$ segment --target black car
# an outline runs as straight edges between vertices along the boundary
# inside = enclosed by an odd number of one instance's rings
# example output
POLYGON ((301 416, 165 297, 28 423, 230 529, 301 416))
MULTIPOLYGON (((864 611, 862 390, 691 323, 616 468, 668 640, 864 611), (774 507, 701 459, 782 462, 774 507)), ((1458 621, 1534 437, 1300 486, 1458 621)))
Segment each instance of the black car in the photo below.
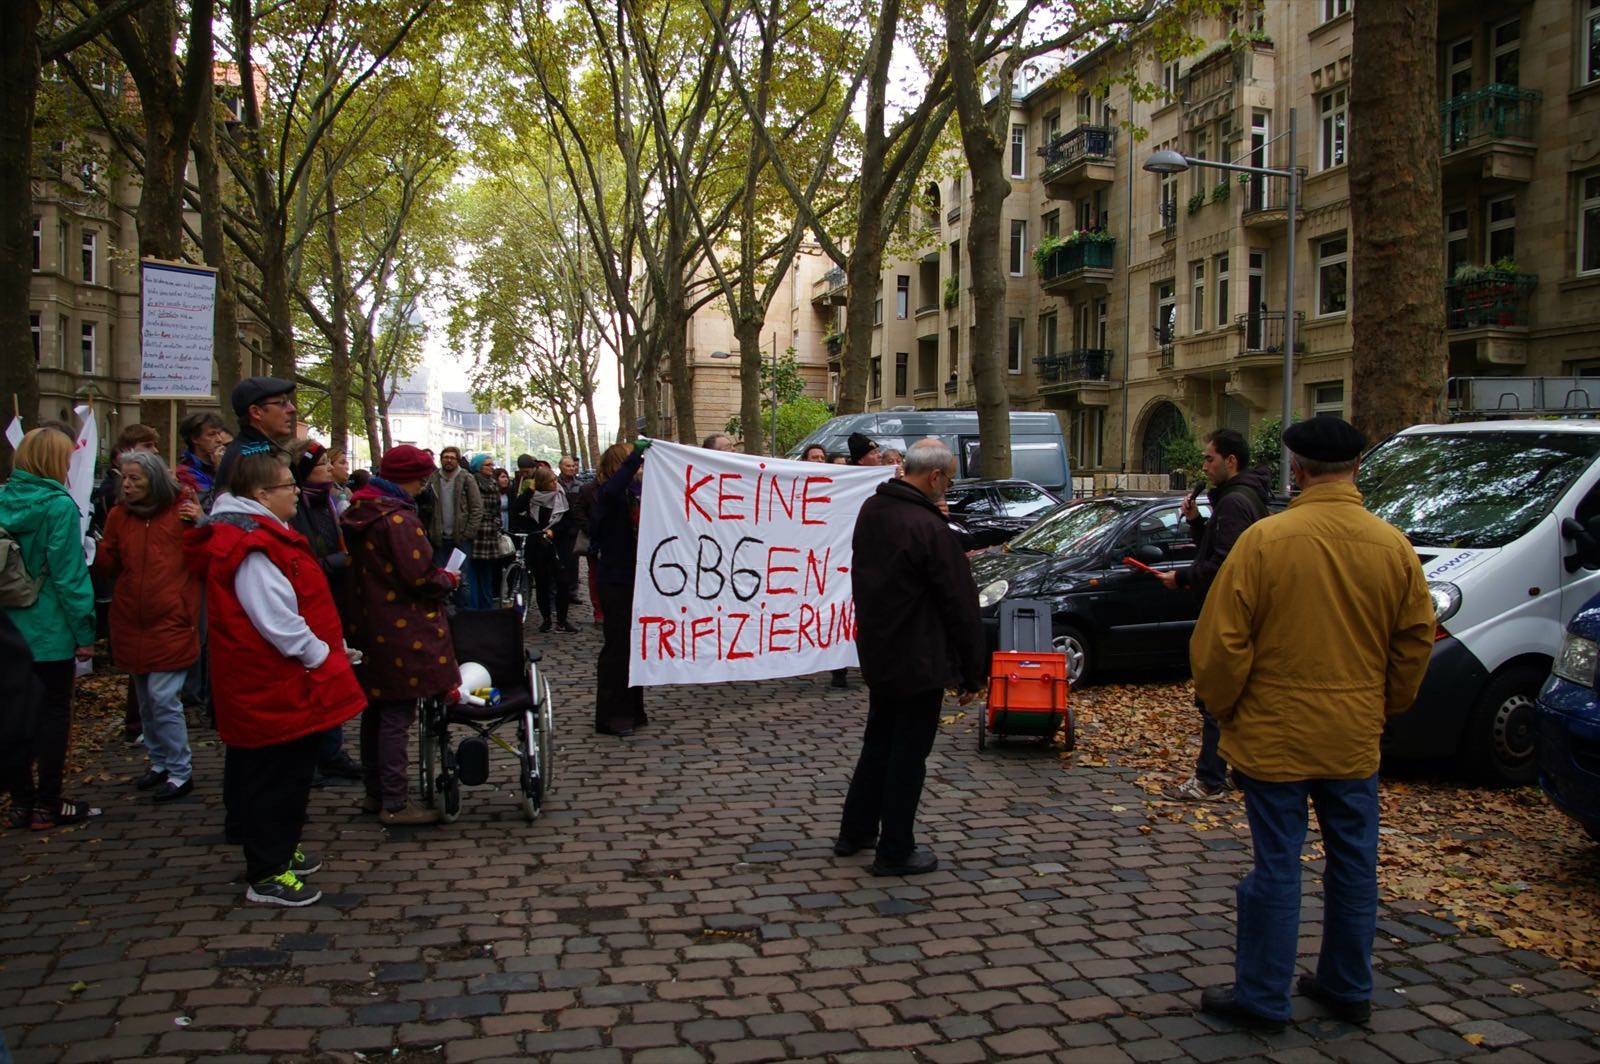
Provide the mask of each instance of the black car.
POLYGON ((963 534, 963 545, 971 550, 1001 544, 1027 529, 1063 501, 1053 492, 1028 481, 1015 479, 999 480, 970 479, 957 481, 950 486, 945 495, 951 521, 963 534))
MULTIPOLYGON (((1069 676, 1075 685, 1108 668, 1175 668, 1187 665, 1187 644, 1199 611, 1199 599, 1187 590, 1170 590, 1153 577, 1122 560, 1131 556, 1159 571, 1187 567, 1198 550, 1180 510, 1183 494, 1111 494, 1070 502, 1050 512, 1003 547, 972 557, 972 569, 991 649, 997 644, 999 603, 1006 599, 1040 599, 1051 605, 1053 645, 1067 656, 1069 676)), ((1201 515, 1209 516, 1209 504, 1202 496, 1199 503, 1201 515)), ((1283 503, 1274 501, 1269 508, 1280 509, 1283 503)))

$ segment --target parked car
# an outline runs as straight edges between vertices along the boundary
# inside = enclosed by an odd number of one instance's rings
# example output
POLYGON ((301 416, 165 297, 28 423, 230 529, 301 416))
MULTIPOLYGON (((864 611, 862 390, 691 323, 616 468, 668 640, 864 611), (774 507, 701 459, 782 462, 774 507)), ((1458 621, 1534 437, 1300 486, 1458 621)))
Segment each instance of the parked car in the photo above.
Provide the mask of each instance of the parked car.
POLYGON ((1600 594, 1588 600, 1570 621, 1550 675, 1537 698, 1539 782, 1551 802, 1578 822, 1591 837, 1600 842, 1600 692, 1597 688, 1597 665, 1600 661, 1600 594))
POLYGON ((1566 624, 1600 587, 1600 571, 1589 568, 1577 536, 1600 513, 1600 423, 1593 421, 1530 420, 1415 426, 1386 439, 1364 457, 1356 480, 1369 510, 1406 532, 1417 550, 1437 612, 1438 628, 1430 665, 1413 709, 1387 722, 1382 749, 1389 756, 1453 758, 1481 778, 1497 783, 1532 784, 1538 774, 1536 699, 1560 648, 1566 624))
POLYGON ((1003 543, 1029 528, 1063 501, 1058 495, 1028 481, 1011 479, 1007 480, 959 480, 946 491, 946 501, 951 521, 963 535, 963 543, 969 549, 989 547, 1003 543))
MULTIPOLYGON (((798 458, 811 444, 821 444, 830 454, 847 452, 848 436, 859 431, 880 445, 904 451, 920 439, 931 436, 943 440, 958 458, 958 477, 973 478, 982 476, 977 414, 974 410, 916 409, 909 408, 839 416, 829 420, 792 448, 787 457, 798 458)), ((1070 494, 1070 473, 1066 446, 1060 419, 1049 411, 1012 411, 1010 415, 1012 459, 1011 475, 1063 494, 1070 494)))
MULTIPOLYGON (((1115 667, 1168 668, 1187 666, 1187 644, 1200 608, 1196 596, 1185 590, 1169 590, 1158 581, 1122 560, 1130 555, 1157 571, 1185 568, 1198 551, 1180 511, 1183 493, 1125 493, 1066 502, 1003 546, 972 558, 972 573, 980 590, 979 605, 992 650, 997 642, 999 602, 1006 599, 1041 599, 1051 604, 1053 648, 1066 655, 1069 679, 1082 684, 1101 670, 1115 667)), ((1198 504, 1202 515, 1209 516, 1209 505, 1203 497, 1198 504)))

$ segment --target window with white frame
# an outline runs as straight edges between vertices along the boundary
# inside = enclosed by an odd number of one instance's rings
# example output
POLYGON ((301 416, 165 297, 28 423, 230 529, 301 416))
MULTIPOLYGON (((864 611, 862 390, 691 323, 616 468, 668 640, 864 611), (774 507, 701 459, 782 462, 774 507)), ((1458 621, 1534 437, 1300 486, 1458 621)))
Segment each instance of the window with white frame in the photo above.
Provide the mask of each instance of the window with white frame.
POLYGON ((874 300, 874 317, 873 322, 874 326, 881 326, 883 323, 883 299, 880 297, 874 300))
POLYGON ((1102 463, 1103 413, 1102 409, 1090 407, 1075 411, 1072 415, 1069 441, 1071 462, 1074 469, 1089 469, 1099 467, 1102 463))
POLYGON ((1514 86, 1519 84, 1520 32, 1520 19, 1512 19, 1494 26, 1490 33, 1491 51, 1491 71, 1493 83, 1514 86))
POLYGON ((80 183, 82 191, 93 194, 96 190, 96 183, 97 171, 95 163, 91 160, 86 160, 80 164, 79 173, 80 183))
POLYGON ((1009 271, 1012 276, 1022 276, 1024 272, 1024 264, 1026 260, 1026 221, 1022 219, 1013 219, 1010 223, 1010 242, 1009 271))
POLYGON ((1162 226, 1170 226, 1175 222, 1177 211, 1177 176, 1173 174, 1161 174, 1159 178, 1160 219, 1162 226))
POLYGON ((1047 358, 1055 356, 1057 352, 1058 334, 1058 319, 1056 313, 1052 312, 1040 316, 1040 355, 1047 358))
POLYGON ((95 232, 85 229, 82 234, 81 247, 82 269, 82 279, 88 283, 95 283, 97 279, 96 260, 97 236, 95 232))
POLYGON ((90 322, 83 322, 81 328, 81 335, 82 373, 87 374, 94 374, 96 370, 96 344, 97 334, 96 323, 90 322))
POLYGON ((1076 99, 1076 115, 1078 124, 1087 124, 1093 121, 1092 99, 1091 94, 1086 90, 1078 93, 1076 99))
POLYGON ((1225 253, 1215 257, 1216 297, 1216 322, 1219 327, 1225 327, 1231 320, 1229 297, 1229 256, 1225 253))
POLYGON ((1041 124, 1041 143, 1045 146, 1051 145, 1061 132, 1061 120, 1059 110, 1052 110, 1043 116, 1041 124))
POLYGON ((1049 236, 1060 237, 1060 210, 1051 210, 1042 216, 1042 230, 1044 235, 1049 236))
POLYGON ((1580 78, 1581 84, 1590 84, 1600 82, 1600 0, 1587 0, 1586 9, 1583 14, 1579 38, 1580 78))
MULTIPOLYGON (((1192 134, 1190 156, 1196 159, 1205 160, 1210 158, 1210 131, 1208 127, 1203 127, 1192 134)), ((1192 184, 1191 193, 1204 193, 1215 180, 1211 169, 1201 166, 1192 166, 1191 170, 1192 174, 1192 184)))
POLYGON ((1024 360, 1024 336, 1025 318, 1009 318, 1008 323, 1008 372, 1014 374, 1021 374, 1024 360))
POLYGON ((909 314, 910 286, 910 275, 897 275, 896 300, 896 317, 903 320, 907 318, 909 314))
POLYGON ((1320 95, 1318 102, 1320 124, 1319 169, 1324 170, 1344 165, 1346 161, 1348 124, 1348 101, 1346 88, 1339 88, 1320 95))
POLYGON ((1205 263, 1201 261, 1193 264, 1191 286, 1191 305, 1192 333, 1205 332, 1207 320, 1207 306, 1205 298, 1205 263))
POLYGON ((882 356, 874 356, 870 359, 869 382, 869 400, 876 401, 880 399, 882 394, 882 356))
POLYGON ((30 333, 35 364, 36 368, 40 366, 42 355, 42 322, 41 315, 36 312, 29 312, 30 333))
POLYGON ((1169 99, 1177 99, 1181 85, 1180 70, 1180 61, 1175 60, 1168 62, 1162 63, 1160 71, 1160 82, 1163 94, 1169 99))
POLYGON ((1578 273, 1583 274, 1600 273, 1600 172, 1581 176, 1580 182, 1580 198, 1578 220, 1578 273))
POLYGON ((1344 385, 1342 381, 1312 385, 1311 390, 1311 407, 1313 416, 1326 415, 1343 418, 1344 414, 1344 385))
POLYGON ((1096 330, 1096 338, 1093 346, 1102 349, 1106 349, 1108 344, 1108 300, 1100 299, 1095 302, 1096 330))
POLYGON ((1172 280, 1155 284, 1153 293, 1156 312, 1154 316, 1156 341, 1163 347, 1171 345, 1174 339, 1176 322, 1175 287, 1172 280))
POLYGON ((1503 261, 1514 262, 1516 255, 1516 242, 1515 235, 1516 214, 1514 197, 1506 196, 1488 201, 1486 208, 1486 227, 1485 262, 1492 266, 1503 261))
POLYGON ((1350 0, 1320 0, 1320 22, 1327 22, 1344 14, 1349 10, 1350 0))
POLYGON ((1014 123, 1011 127, 1011 158, 1010 177, 1020 179, 1026 176, 1025 164, 1026 160, 1026 125, 1019 123, 1014 123))
POLYGON ((1317 315, 1322 316, 1343 313, 1347 308, 1348 282, 1348 237, 1346 233, 1320 240, 1316 246, 1317 270, 1317 315))
POLYGON ((42 223, 40 218, 34 217, 32 227, 32 246, 31 267, 33 272, 37 272, 41 269, 42 261, 42 223))

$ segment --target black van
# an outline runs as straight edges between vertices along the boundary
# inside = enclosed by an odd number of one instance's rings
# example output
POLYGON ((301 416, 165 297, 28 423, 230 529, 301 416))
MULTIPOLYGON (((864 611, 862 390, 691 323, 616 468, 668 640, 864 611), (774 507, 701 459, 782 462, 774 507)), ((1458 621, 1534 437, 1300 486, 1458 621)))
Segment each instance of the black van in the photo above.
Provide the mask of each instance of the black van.
MULTIPOLYGON (((825 423, 791 450, 787 456, 797 459, 811 444, 820 444, 830 453, 848 453, 847 438, 857 431, 874 440, 882 448, 894 448, 903 452, 920 439, 931 436, 943 440, 958 458, 960 478, 981 478, 977 411, 970 410, 938 409, 906 409, 838 416, 825 423)), ((1012 477, 1032 482, 1064 496, 1070 496, 1070 473, 1065 441, 1058 416, 1048 411, 1011 411, 1012 477)))

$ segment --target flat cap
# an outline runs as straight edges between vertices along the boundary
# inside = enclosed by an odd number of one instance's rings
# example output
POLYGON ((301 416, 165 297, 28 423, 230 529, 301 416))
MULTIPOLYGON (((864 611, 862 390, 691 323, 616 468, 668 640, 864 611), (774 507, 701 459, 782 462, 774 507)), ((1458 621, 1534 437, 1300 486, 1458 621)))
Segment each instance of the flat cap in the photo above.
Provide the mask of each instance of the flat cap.
POLYGON ((1366 447, 1366 441, 1363 435, 1345 420, 1329 415, 1320 415, 1289 426, 1282 434, 1282 440, 1294 454, 1311 460, 1334 463, 1347 462, 1357 459, 1366 447))
POLYGON ((272 377, 251 377, 242 380, 236 385, 231 394, 231 404, 236 414, 242 421, 246 420, 248 408, 274 396, 283 395, 293 392, 297 386, 292 382, 272 377))

